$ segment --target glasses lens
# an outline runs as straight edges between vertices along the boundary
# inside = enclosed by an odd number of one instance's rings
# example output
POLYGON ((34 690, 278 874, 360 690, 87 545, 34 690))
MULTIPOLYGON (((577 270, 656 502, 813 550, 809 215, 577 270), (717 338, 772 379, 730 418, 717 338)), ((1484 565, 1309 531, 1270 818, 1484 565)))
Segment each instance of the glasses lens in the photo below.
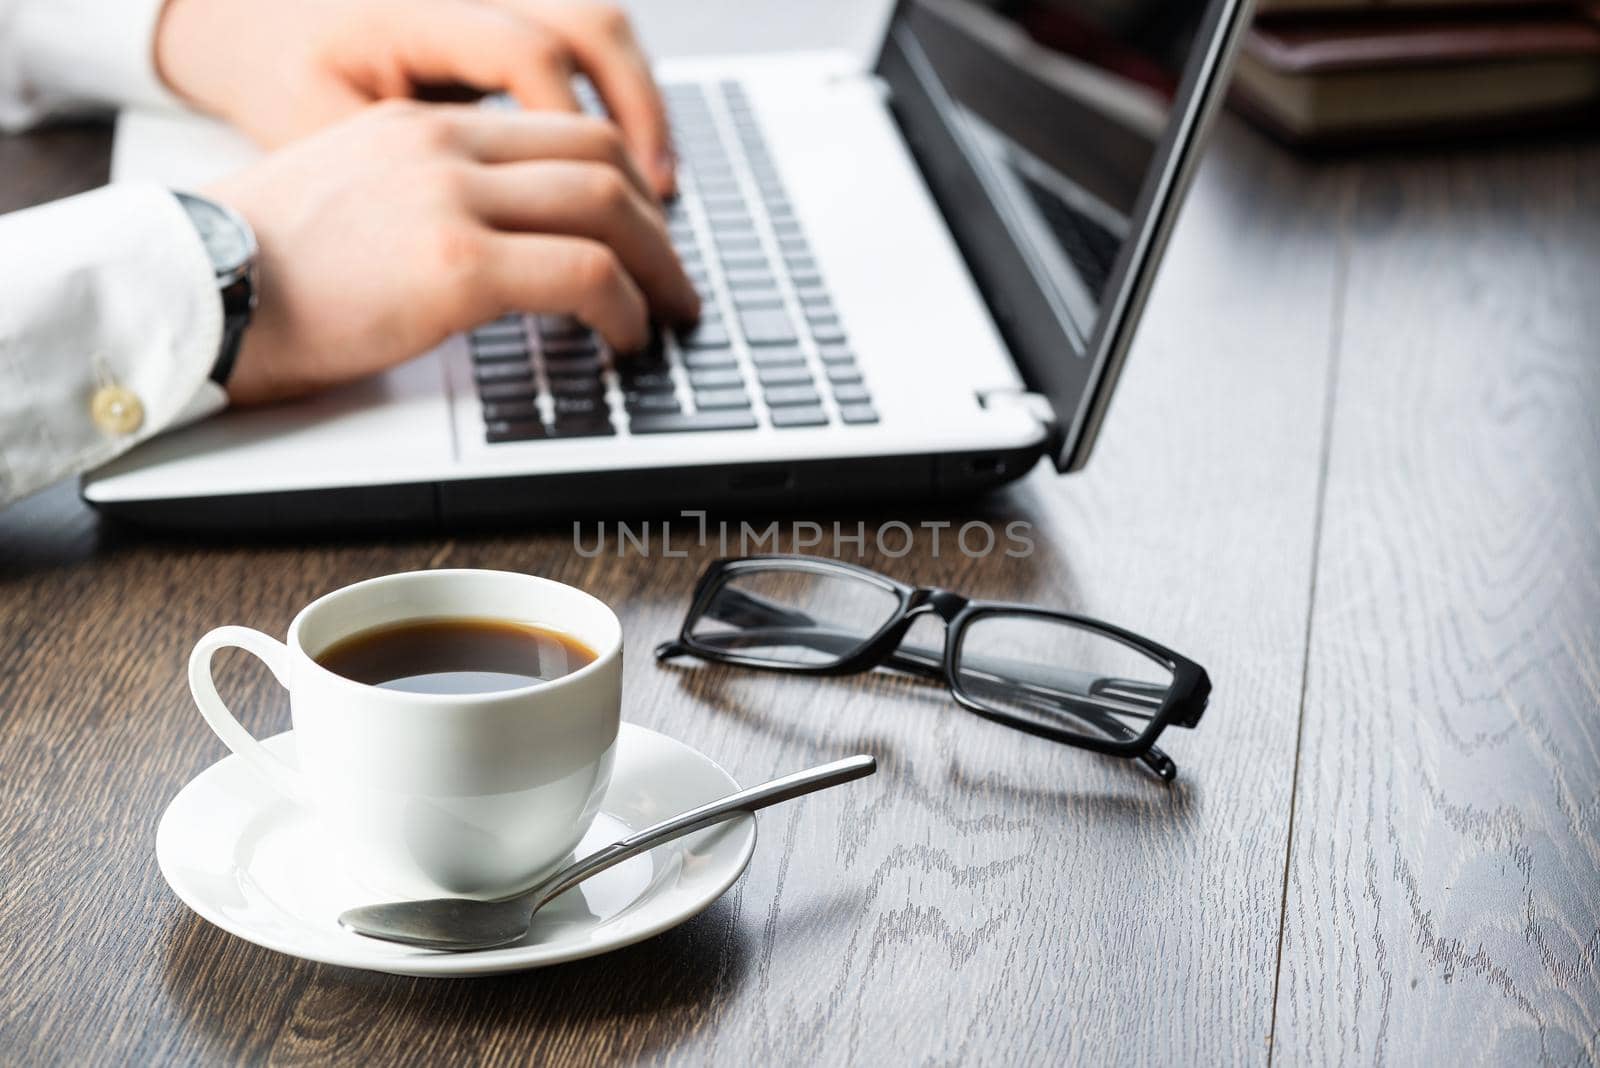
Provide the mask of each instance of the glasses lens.
POLYGON ((689 629, 693 641, 719 651, 801 666, 822 666, 837 663, 860 648, 898 613, 900 598, 892 588, 845 573, 779 565, 735 572, 714 594, 689 629))
POLYGON ((1140 738, 1150 726, 1174 681, 1168 666, 1113 638, 1059 619, 1025 614, 991 613, 976 617, 963 632, 955 664, 958 684, 969 698, 989 710, 1045 728, 1092 740, 1126 742, 1140 738))

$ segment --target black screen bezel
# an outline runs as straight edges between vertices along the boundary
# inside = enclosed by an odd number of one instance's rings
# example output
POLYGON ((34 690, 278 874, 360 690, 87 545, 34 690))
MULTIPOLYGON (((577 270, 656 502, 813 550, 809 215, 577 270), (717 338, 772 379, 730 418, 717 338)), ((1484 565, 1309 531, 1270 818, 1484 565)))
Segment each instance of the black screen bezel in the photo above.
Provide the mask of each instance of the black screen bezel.
POLYGON ((925 56, 917 54, 906 16, 915 0, 897 0, 873 72, 888 85, 891 111, 1028 387, 1044 396, 1055 411, 1056 429, 1051 448, 1058 471, 1078 470, 1087 462, 1164 247, 1198 156, 1205 127, 1222 96, 1230 61, 1247 20, 1249 0, 1210 0, 1202 17, 1163 131, 1130 216, 1130 233, 1107 280, 1092 333, 1083 345, 1053 298, 1050 283, 1008 221, 1008 209, 992 193, 983 173, 989 162, 967 141, 925 56))

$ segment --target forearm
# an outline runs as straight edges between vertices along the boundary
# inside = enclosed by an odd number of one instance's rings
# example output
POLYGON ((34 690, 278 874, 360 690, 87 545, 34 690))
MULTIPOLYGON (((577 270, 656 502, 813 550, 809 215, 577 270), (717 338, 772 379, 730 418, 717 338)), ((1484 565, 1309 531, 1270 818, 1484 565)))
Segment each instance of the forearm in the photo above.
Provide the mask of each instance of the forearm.
POLYGON ((17 130, 53 117, 93 113, 129 105, 174 107, 175 100, 156 72, 154 34, 165 0, 0 0, 0 130, 17 130))
POLYGON ((218 410, 226 402, 223 390, 208 379, 220 344, 223 317, 212 270, 197 234, 171 194, 154 186, 116 186, 0 218, 0 388, 0 505, 104 462, 159 432, 218 410))

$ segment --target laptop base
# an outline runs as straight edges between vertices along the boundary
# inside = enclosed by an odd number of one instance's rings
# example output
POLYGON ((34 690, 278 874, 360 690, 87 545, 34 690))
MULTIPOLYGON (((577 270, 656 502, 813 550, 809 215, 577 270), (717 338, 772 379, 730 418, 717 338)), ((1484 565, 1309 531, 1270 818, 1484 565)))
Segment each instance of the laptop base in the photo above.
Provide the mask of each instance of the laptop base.
POLYGON ((93 503, 105 517, 145 529, 197 532, 406 529, 485 524, 541 525, 579 519, 616 519, 702 508, 782 509, 849 502, 965 497, 992 491, 1026 474, 1047 451, 1047 440, 1026 447, 965 454, 921 454, 748 464, 730 463, 677 468, 617 470, 572 474, 499 477, 445 482, 355 486, 312 490, 93 503))

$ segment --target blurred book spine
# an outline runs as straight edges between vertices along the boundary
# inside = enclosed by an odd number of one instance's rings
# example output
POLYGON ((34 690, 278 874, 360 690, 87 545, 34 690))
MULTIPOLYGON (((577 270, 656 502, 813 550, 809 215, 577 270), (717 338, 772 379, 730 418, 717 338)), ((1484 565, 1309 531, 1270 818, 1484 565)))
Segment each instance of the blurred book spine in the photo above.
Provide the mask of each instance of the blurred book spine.
POLYGON ((1593 125, 1600 116, 1600 8, 1576 4, 1443 4, 1414 0, 1262 0, 1240 55, 1234 86, 1235 105, 1279 137, 1295 144, 1334 146, 1491 133, 1534 126, 1593 125))

